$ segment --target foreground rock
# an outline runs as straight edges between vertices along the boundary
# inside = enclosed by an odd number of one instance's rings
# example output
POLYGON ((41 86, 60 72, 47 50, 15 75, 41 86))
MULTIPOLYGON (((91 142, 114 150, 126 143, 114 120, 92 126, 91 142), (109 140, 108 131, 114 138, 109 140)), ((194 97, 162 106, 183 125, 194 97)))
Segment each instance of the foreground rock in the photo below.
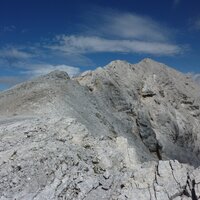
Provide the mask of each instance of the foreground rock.
POLYGON ((91 72, 87 72, 76 78, 70 79, 67 73, 56 71, 32 81, 26 82, 0 94, 0 179, 0 200, 11 199, 23 200, 76 199, 92 200, 97 199, 129 199, 133 200, 144 199, 158 200, 173 199, 188 199, 197 200, 200 196, 199 141, 200 107, 200 88, 188 78, 176 71, 152 60, 146 59, 137 64, 132 65, 123 61, 115 61, 104 67, 91 72))

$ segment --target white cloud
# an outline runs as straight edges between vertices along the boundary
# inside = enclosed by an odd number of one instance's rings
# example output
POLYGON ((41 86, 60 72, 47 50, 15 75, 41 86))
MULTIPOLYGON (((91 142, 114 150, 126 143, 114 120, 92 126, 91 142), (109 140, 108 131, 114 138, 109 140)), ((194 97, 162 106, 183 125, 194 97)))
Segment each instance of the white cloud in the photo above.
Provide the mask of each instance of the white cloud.
POLYGON ((123 39, 123 40, 118 39, 114 40, 101 38, 102 37, 84 36, 67 36, 63 35, 63 36, 58 37, 59 43, 59 45, 55 45, 50 47, 55 50, 60 50, 65 52, 69 54, 72 53, 83 54, 90 53, 111 52, 132 53, 143 53, 161 55, 172 55, 176 54, 181 53, 182 49, 178 46, 170 43, 154 42, 136 40, 126 39, 128 40, 123 39))
POLYGON ((58 35, 55 40, 53 45, 47 46, 52 50, 59 50, 67 55, 73 54, 74 55, 82 55, 86 56, 86 54, 91 53, 115 52, 124 53, 129 53, 133 54, 138 53, 142 53, 156 55, 175 55, 183 52, 185 48, 173 42, 172 38, 174 37, 174 31, 161 25, 157 22, 152 19, 147 17, 134 14, 118 12, 112 10, 94 14, 95 15, 90 17, 94 19, 95 25, 90 25, 84 33, 84 31, 78 35, 58 35))
POLYGON ((67 72, 70 77, 72 77, 80 73, 80 69, 76 67, 64 65, 59 65, 43 64, 37 64, 33 65, 30 65, 30 69, 25 71, 20 72, 23 74, 25 74, 31 77, 35 77, 47 74, 51 72, 51 71, 58 70, 67 72))
POLYGON ((12 46, 8 46, 10 47, 7 47, 0 49, 0 66, 4 65, 4 69, 5 68, 13 67, 17 65, 21 62, 27 61, 31 59, 33 56, 33 54, 27 52, 26 50, 12 46))
POLYGON ((1 49, 0 52, 0 58, 13 59, 26 59, 32 57, 32 55, 31 54, 26 52, 13 47, 9 48, 1 49))
POLYGON ((108 11, 106 12, 102 12, 105 14, 98 14, 96 19, 97 23, 90 28, 87 29, 91 31, 95 30, 97 34, 111 36, 111 37, 116 36, 117 38, 130 39, 144 40, 151 41, 167 41, 171 35, 170 30, 160 24, 152 19, 146 16, 142 16, 135 14, 131 13, 127 13, 112 11, 108 11))

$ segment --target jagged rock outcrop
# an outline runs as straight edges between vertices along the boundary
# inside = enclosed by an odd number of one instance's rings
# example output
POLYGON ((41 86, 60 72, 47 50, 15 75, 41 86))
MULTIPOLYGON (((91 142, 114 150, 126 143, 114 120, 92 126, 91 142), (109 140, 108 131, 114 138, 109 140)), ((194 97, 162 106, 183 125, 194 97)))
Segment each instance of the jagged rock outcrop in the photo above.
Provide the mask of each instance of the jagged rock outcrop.
POLYGON ((78 77, 71 79, 65 72, 55 71, 47 75, 16 86, 7 91, 0 93, 0 200, 11 199, 23 200, 76 199, 92 200, 97 199, 129 199, 134 200, 143 199, 158 200, 177 199, 188 199, 197 200, 200 196, 200 158, 199 152, 200 144, 200 89, 190 78, 162 64, 146 58, 137 64, 130 64, 124 61, 114 61, 102 68, 86 72, 78 77))

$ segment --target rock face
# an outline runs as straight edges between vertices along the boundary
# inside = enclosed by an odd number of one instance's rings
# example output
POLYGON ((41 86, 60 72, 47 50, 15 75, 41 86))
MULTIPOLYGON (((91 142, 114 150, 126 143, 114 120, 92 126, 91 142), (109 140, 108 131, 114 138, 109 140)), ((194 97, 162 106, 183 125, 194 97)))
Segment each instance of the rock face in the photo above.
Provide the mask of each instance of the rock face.
POLYGON ((127 199, 134 200, 144 199, 153 200, 197 200, 200 196, 200 134, 200 88, 188 77, 162 64, 149 59, 145 59, 135 65, 122 61, 114 61, 102 68, 86 72, 78 77, 71 79, 65 72, 55 71, 47 75, 28 82, 22 83, 7 91, 0 93, 0 200, 12 199, 23 200, 83 199, 88 200, 110 199, 123 200, 127 199))

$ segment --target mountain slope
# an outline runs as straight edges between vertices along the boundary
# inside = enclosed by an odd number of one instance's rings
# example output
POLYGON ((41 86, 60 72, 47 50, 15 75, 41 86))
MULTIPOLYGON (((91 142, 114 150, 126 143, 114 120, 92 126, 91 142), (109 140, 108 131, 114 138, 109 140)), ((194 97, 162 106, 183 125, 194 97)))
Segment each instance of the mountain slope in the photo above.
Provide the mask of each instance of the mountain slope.
POLYGON ((7 199, 117 199, 196 199, 200 194, 198 186, 200 180, 198 167, 200 162, 199 155, 200 140, 199 136, 200 126, 200 89, 191 79, 169 67, 149 59, 145 59, 135 65, 122 61, 114 61, 102 68, 98 68, 94 71, 85 72, 78 77, 71 79, 65 72, 55 71, 45 76, 21 84, 7 91, 0 93, 0 176, 0 200, 7 199))
POLYGON ((146 59, 135 65, 132 65, 122 61, 114 61, 104 68, 85 74, 81 77, 77 78, 82 85, 88 85, 98 99, 103 98, 104 106, 107 106, 107 109, 112 111, 115 116, 120 115, 124 115, 124 118, 131 121, 137 128, 134 132, 138 132, 145 145, 148 147, 151 152, 158 152, 159 150, 160 157, 176 159, 182 162, 187 162, 199 165, 199 159, 198 155, 199 151, 199 143, 196 137, 198 138, 200 114, 200 88, 189 79, 182 74, 160 63, 155 62, 149 59, 146 59))

